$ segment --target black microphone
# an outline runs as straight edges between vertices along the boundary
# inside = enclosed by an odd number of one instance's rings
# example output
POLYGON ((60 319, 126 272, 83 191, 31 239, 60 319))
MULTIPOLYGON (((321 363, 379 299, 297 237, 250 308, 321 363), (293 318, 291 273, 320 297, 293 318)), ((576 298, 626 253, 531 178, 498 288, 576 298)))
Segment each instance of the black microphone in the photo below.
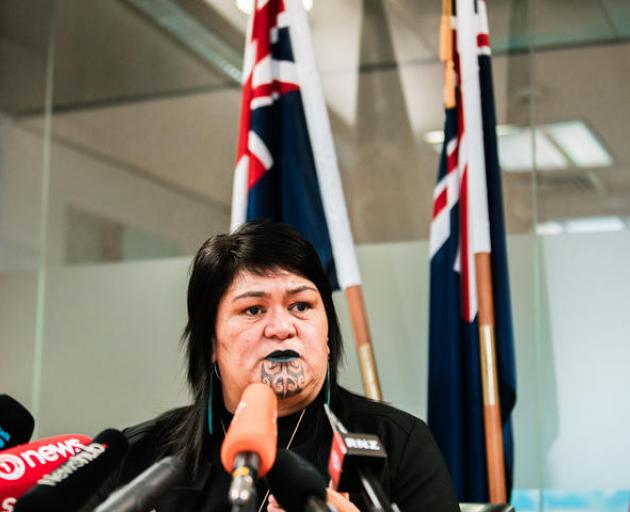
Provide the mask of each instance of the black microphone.
POLYGON ((34 421, 33 417, 26 408, 10 396, 6 394, 0 394, 0 450, 8 449, 21 444, 27 443, 30 439, 34 429, 34 421))
POLYGON ((297 454, 288 450, 280 449, 277 454, 274 465, 265 478, 271 492, 281 506, 288 512, 328 512, 329 509, 326 504, 326 484, 321 474, 312 464, 297 454))
POLYGON ((107 429, 96 436, 91 443, 82 450, 68 459, 63 465, 38 480, 37 484, 21 497, 15 504, 14 512, 40 512, 54 510, 78 510, 96 492, 103 482, 114 470, 125 455, 128 449, 128 442, 125 436, 119 430, 107 429))
POLYGON ((371 434, 349 433, 338 418, 334 414, 327 405, 324 405, 333 433, 328 469, 333 488, 339 491, 353 493, 362 491, 370 504, 370 510, 376 512, 395 512, 397 507, 391 504, 388 498, 382 489, 377 477, 381 475, 383 470, 385 461, 387 456, 378 436, 371 434))
POLYGON ((163 494, 183 479, 184 473, 184 464, 178 457, 170 456, 162 459, 152 465, 130 482, 110 495, 107 500, 96 508, 94 512, 146 512, 156 507, 157 501, 163 494))

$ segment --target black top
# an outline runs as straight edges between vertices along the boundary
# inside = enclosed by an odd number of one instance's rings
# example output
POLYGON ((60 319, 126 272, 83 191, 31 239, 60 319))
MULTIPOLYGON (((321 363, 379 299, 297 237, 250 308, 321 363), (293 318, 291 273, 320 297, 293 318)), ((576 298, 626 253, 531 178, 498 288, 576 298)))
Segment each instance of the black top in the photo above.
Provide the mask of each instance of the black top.
MULTIPOLYGON (((339 386, 333 395, 332 409, 350 432, 378 434, 388 456, 386 465, 379 482, 392 503, 396 503, 402 512, 418 512, 424 510, 434 512, 458 512, 459 508, 444 460, 426 425, 420 420, 411 415, 387 405, 353 394, 339 386)), ((223 409, 219 415, 215 415, 215 426, 206 463, 202 464, 196 477, 190 478, 164 495, 157 507, 157 512, 186 511, 230 511, 226 496, 231 479, 220 464, 220 449, 231 415, 223 409)), ((163 448, 170 424, 187 413, 188 408, 181 408, 124 431, 130 441, 130 451, 117 472, 101 489, 97 498, 89 506, 101 501, 114 489, 131 480, 150 465, 169 453, 163 448)), ((315 465, 328 480, 327 468, 332 433, 319 399, 306 409, 296 432, 291 448, 315 465)), ((285 448, 298 423, 301 412, 278 420, 278 446, 285 448)), ((351 495, 351 500, 362 510, 369 510, 360 495, 351 495)), ((257 484, 259 503, 268 491, 263 480, 257 484)))

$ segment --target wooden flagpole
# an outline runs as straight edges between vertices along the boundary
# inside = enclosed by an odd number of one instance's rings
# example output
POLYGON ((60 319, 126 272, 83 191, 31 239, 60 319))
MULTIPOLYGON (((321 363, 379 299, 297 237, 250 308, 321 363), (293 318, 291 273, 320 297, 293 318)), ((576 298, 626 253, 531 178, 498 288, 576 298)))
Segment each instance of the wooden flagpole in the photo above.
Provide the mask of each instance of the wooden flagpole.
MULTIPOLYGON (((480 359, 482 382, 483 411, 489 499, 491 503, 505 503, 507 499, 505 476, 505 467, 499 396, 494 327, 495 327, 491 261, 490 252, 476 252, 475 257, 475 277, 477 288, 480 359)), ((445 105, 449 108, 456 104, 453 41, 451 28, 452 0, 443 0, 440 32, 441 46, 440 56, 445 65, 445 105)), ((460 18, 462 25, 464 20, 460 18)), ((485 162, 483 171, 485 174, 485 162)))
POLYGON ((367 397, 376 400, 382 400, 380 384, 375 360, 372 348, 371 339, 361 285, 348 286, 344 291, 348 304, 353 326, 355 343, 362 379, 364 391, 367 397))
POLYGON ((498 385, 494 328, 494 310, 490 253, 476 253, 475 258, 475 268, 477 285, 479 336, 483 398, 486 456, 490 503, 506 503, 507 499, 505 476, 504 453, 500 409, 500 399, 498 385))
POLYGON ((452 14, 452 0, 442 0, 442 13, 440 25, 440 59, 444 64, 445 68, 444 85, 444 103, 446 108, 452 108, 456 106, 455 77, 453 43, 453 34, 451 26, 452 14))

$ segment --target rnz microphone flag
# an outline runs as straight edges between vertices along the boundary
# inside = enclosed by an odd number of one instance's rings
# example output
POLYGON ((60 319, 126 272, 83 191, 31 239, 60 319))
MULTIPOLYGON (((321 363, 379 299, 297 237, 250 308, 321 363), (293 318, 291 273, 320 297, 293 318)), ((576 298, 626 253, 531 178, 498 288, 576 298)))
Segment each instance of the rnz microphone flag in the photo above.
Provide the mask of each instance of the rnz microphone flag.
POLYGON ((495 320, 495 337, 507 495, 511 492, 513 468, 513 445, 510 415, 516 401, 516 380, 503 206, 498 154, 486 5, 483 0, 457 0, 473 3, 472 16, 462 20, 453 1, 447 44, 452 44, 453 87, 451 104, 447 103, 444 137, 437 182, 435 189, 430 241, 430 315, 428 424, 445 457, 460 501, 471 502, 488 502, 488 484, 484 432, 482 382, 474 250, 485 243, 482 252, 490 252, 495 320), (472 54, 478 65, 479 95, 466 94, 460 81, 462 52, 455 27, 462 31, 462 24, 471 24, 477 39, 472 38, 472 54), (465 107, 481 109, 480 122, 464 115, 465 107), (472 171, 473 160, 482 162, 480 180, 472 171), (483 131, 483 142, 476 145, 472 142, 483 131))
POLYGON ((233 192, 231 229, 235 229, 245 221, 263 219, 286 223, 294 227, 315 247, 333 288, 346 288, 360 283, 358 269, 325 105, 315 66, 306 16, 299 0, 254 1, 255 8, 249 20, 244 61, 242 105, 233 192))

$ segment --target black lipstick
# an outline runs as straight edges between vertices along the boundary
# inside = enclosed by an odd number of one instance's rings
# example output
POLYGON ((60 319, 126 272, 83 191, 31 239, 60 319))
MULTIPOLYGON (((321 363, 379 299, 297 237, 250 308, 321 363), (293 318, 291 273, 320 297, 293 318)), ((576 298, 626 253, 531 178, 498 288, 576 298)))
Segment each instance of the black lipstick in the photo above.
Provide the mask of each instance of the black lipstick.
POLYGON ((288 362, 292 360, 300 357, 298 353, 292 350, 277 350, 268 354, 264 359, 275 362, 288 362))

